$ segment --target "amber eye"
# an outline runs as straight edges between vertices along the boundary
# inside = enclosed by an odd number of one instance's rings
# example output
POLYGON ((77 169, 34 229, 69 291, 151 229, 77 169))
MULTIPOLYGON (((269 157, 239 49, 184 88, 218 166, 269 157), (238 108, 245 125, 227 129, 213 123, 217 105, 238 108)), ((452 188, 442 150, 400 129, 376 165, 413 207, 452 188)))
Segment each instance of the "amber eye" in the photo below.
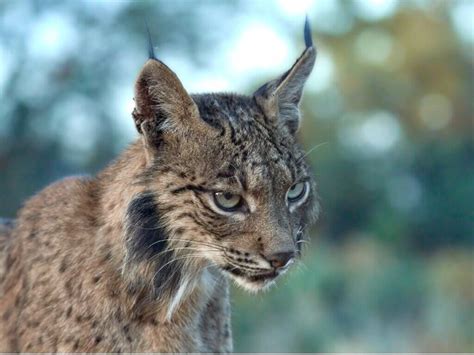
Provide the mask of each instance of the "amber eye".
POLYGON ((229 192, 218 192, 214 193, 214 201, 217 207, 223 210, 224 211, 230 212, 235 211, 241 207, 242 205, 243 199, 240 195, 231 193, 229 192))
POLYGON ((288 203, 294 203, 306 197, 306 193, 308 189, 308 183, 306 182, 301 182, 294 184, 287 192, 287 197, 288 203))

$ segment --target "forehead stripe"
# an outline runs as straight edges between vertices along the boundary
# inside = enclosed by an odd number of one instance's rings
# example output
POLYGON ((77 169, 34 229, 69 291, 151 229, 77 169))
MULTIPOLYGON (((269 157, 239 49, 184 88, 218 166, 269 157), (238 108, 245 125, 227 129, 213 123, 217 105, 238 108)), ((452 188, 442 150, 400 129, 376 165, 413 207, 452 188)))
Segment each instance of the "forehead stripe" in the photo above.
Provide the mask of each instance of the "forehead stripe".
POLYGON ((185 186, 184 186, 171 190, 171 193, 174 194, 178 194, 189 191, 200 192, 211 192, 210 190, 201 185, 193 185, 189 184, 185 186))

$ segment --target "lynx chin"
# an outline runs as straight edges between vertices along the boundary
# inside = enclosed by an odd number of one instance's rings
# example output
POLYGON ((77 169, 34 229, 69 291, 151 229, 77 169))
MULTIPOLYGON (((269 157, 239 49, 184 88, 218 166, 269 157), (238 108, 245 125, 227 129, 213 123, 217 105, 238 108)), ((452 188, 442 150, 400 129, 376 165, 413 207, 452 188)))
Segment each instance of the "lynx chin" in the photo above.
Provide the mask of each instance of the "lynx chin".
POLYGON ((229 280, 253 292, 266 288, 298 260, 308 226, 316 220, 319 208, 315 182, 295 137, 300 121, 299 105, 304 85, 312 70, 316 57, 307 20, 304 32, 306 48, 291 68, 279 77, 266 83, 250 96, 222 93, 189 95, 176 74, 156 57, 150 40, 150 58, 144 65, 135 83, 135 106, 132 115, 138 134, 138 139, 112 163, 95 177, 72 177, 53 183, 27 201, 19 212, 16 220, 0 224, 0 352, 232 352, 229 295, 229 280))

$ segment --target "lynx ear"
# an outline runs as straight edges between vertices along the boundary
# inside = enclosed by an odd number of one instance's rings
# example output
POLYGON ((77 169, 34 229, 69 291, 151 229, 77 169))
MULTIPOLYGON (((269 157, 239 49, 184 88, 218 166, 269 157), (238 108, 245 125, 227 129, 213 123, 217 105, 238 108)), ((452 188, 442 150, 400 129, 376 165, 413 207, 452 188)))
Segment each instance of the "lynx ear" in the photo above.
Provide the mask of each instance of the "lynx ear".
POLYGON ((136 105, 133 114, 134 121, 138 132, 144 135, 146 140, 150 142, 155 141, 163 131, 175 131, 183 127, 189 126, 193 122, 200 123, 199 111, 195 103, 182 85, 175 73, 168 68, 165 64, 156 59, 151 59, 146 62, 139 75, 135 85, 135 101, 136 105))
POLYGON ((309 23, 306 17, 304 32, 306 48, 291 68, 280 77, 261 86, 254 94, 257 103, 262 109, 268 118, 275 122, 282 123, 288 127, 289 131, 293 134, 298 130, 300 118, 299 109, 299 104, 305 83, 311 72, 315 62, 316 56, 316 50, 313 45, 309 23))
POLYGON ((139 75, 135 85, 135 108, 132 115, 138 132, 142 134, 146 144, 155 144, 159 142, 163 132, 177 131, 186 132, 191 125, 202 126, 203 122, 200 118, 197 106, 185 89, 175 73, 167 66, 162 62, 156 58, 153 48, 149 31, 148 30, 149 48, 149 60, 146 62, 139 75))

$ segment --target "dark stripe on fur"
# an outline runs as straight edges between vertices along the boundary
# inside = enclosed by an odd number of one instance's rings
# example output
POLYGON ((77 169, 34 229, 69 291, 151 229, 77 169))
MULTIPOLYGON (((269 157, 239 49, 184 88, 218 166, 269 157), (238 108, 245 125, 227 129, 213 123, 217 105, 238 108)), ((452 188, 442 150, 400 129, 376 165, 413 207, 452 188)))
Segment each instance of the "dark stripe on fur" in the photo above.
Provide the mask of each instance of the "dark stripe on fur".
POLYGON ((205 187, 198 185, 188 185, 172 190, 171 193, 176 194, 177 194, 188 191, 201 192, 209 192, 211 191, 205 188, 205 187))
POLYGON ((153 263, 154 268, 156 269, 153 281, 154 287, 154 296, 158 298, 171 295, 176 291, 180 284, 182 272, 182 263, 178 261, 172 261, 175 256, 173 251, 167 250, 168 244, 168 236, 161 220, 160 212, 154 198, 153 193, 146 192, 135 197, 129 205, 127 211, 127 232, 126 243, 129 262, 148 262, 153 263))
POLYGON ((203 208, 209 212, 211 213, 211 217, 214 218, 222 216, 216 212, 212 209, 206 204, 198 193, 195 193, 196 198, 198 199, 201 206, 203 208))
POLYGON ((160 222, 160 218, 153 194, 149 193, 144 193, 134 198, 127 208, 127 249, 129 257, 138 261, 142 261, 148 259, 152 256, 161 252, 167 247, 167 237, 164 229, 160 222))

